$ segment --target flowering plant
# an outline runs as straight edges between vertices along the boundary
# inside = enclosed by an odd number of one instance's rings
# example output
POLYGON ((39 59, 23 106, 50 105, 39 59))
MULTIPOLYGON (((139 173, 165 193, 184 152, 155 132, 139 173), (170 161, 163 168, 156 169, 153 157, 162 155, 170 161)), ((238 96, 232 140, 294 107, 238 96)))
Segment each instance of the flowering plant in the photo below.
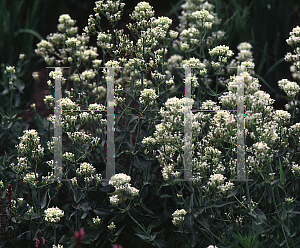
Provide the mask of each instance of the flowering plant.
MULTIPOLYGON (((61 106, 61 121, 51 114, 40 122, 39 128, 26 130, 16 146, 17 156, 11 158, 11 172, 22 185, 22 200, 14 200, 11 190, 7 206, 12 214, 14 236, 25 236, 39 246, 67 247, 71 246, 108 247, 118 244, 127 244, 132 247, 225 247, 242 245, 247 248, 245 240, 250 237, 252 246, 258 246, 260 242, 272 247, 281 246, 294 247, 298 244, 296 239, 299 229, 295 224, 299 219, 299 205, 296 196, 300 168, 297 163, 300 128, 297 119, 296 102, 299 90, 298 83, 283 79, 277 83, 291 101, 287 110, 274 110, 272 97, 263 90, 256 75, 251 43, 243 42, 237 46, 237 53, 233 52, 234 48, 224 45, 227 33, 218 29, 221 23, 211 3, 200 0, 188 0, 183 3, 178 28, 171 31, 172 19, 165 16, 156 17, 152 6, 146 2, 138 3, 130 15, 131 22, 126 26, 127 30, 119 29, 118 23, 125 12, 125 4, 121 1, 101 0, 95 2, 94 14, 90 15, 82 34, 78 35, 78 29, 70 15, 64 14, 59 17, 58 31, 37 44, 36 52, 50 66, 70 66, 69 74, 65 71, 49 73, 48 88, 44 101, 50 112, 54 105, 55 81, 62 81, 62 98, 55 103, 61 106), (245 121, 244 127, 246 164, 245 168, 246 176, 254 181, 237 181, 237 125, 239 117, 236 113, 241 77, 244 85, 245 121), (114 147, 114 175, 108 178, 106 145, 107 145, 108 106, 112 103, 105 98, 112 80, 114 84, 114 147), (61 122, 61 166, 55 165, 57 151, 55 134, 58 120, 61 122), (191 121, 190 137, 186 136, 188 115, 191 121), (88 46, 90 38, 96 38, 96 47, 88 46), (186 149, 190 148, 191 162, 186 161, 186 149), (108 19, 109 28, 102 24, 103 18, 108 19), (235 72, 237 68, 245 68, 239 75, 235 72), (186 109, 189 105, 194 111, 188 114, 186 109)), ((294 54, 298 52, 298 28, 292 31, 288 44, 293 44, 294 54)), ((2 218, 4 200, 0 198, 2 218)), ((10 74, 14 68, 6 68, 10 74)), ((294 60, 289 60, 298 68, 294 60)))

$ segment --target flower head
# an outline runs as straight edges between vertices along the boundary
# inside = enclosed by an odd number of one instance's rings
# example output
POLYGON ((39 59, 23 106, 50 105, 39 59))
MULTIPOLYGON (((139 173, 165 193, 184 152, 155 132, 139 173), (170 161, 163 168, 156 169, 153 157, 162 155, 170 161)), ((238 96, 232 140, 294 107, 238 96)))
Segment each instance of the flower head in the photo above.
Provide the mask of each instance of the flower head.
POLYGON ((184 221, 184 217, 187 213, 184 209, 180 209, 179 211, 178 209, 172 214, 173 218, 172 223, 176 226, 180 224, 184 221))
POLYGON ((57 207, 54 207, 46 209, 44 213, 45 213, 45 220, 51 224, 55 224, 59 222, 60 220, 64 215, 64 211, 63 211, 57 207))

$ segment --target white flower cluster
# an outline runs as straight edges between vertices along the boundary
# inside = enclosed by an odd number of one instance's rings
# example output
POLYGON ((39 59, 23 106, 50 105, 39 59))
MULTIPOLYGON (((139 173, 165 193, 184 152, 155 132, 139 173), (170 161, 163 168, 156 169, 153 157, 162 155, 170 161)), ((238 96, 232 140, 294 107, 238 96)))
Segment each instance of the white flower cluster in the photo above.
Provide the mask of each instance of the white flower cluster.
POLYGON ((210 245, 206 248, 217 248, 219 247, 212 245, 210 245))
POLYGON ((289 131, 289 135, 292 136, 300 136, 300 123, 295 123, 294 125, 290 126, 290 127, 288 131, 289 131))
POLYGON ((250 43, 246 42, 244 42, 240 43, 237 47, 237 48, 239 51, 246 50, 250 51, 252 49, 252 45, 250 43))
POLYGON ((214 18, 209 12, 209 11, 203 9, 201 10, 199 12, 199 10, 192 13, 192 17, 197 21, 200 28, 209 29, 213 28, 212 27, 212 22, 214 18))
POLYGON ((199 74, 201 75, 205 75, 207 72, 206 68, 204 67, 206 67, 204 63, 201 63, 199 59, 193 57, 187 60, 183 60, 182 63, 182 67, 187 68, 185 67, 195 68, 199 70, 199 74))
POLYGON ((117 206, 120 200, 118 196, 119 195, 114 195, 109 197, 110 202, 113 206, 117 206))
POLYGON ((11 73, 14 74, 15 72, 15 67, 13 66, 6 66, 5 70, 5 74, 11 73))
POLYGON ((34 186, 32 187, 36 186, 37 182, 38 182, 38 178, 39 174, 38 173, 30 172, 32 173, 27 173, 23 179, 23 182, 27 184, 29 184, 29 186, 34 186))
POLYGON ((195 28, 194 27, 190 27, 190 28, 182 30, 182 32, 180 34, 181 39, 184 44, 188 44, 189 41, 192 44, 196 45, 199 41, 198 42, 200 32, 195 28))
POLYGON ((55 224, 59 222, 60 220, 64 215, 64 211, 63 211, 57 207, 51 207, 53 208, 49 208, 44 211, 45 216, 45 220, 48 222, 52 224, 55 224))
POLYGON ((296 69, 297 69, 299 75, 300 65, 300 27, 298 26, 294 28, 293 29, 291 33, 290 31, 290 36, 286 41, 287 43, 293 47, 294 51, 293 52, 295 53, 287 53, 285 56, 285 60, 288 62, 292 62, 295 68, 296 69))
POLYGON ((116 227, 113 221, 112 223, 111 221, 110 225, 107 226, 110 231, 116 230, 115 229, 116 227))
POLYGON ((176 226, 177 226, 182 223, 183 223, 184 219, 184 217, 187 213, 184 209, 180 209, 179 211, 178 209, 171 215, 173 216, 172 223, 176 226))
POLYGON ((132 196, 136 196, 139 194, 139 190, 134 187, 133 188, 129 182, 131 181, 131 177, 123 173, 121 173, 113 175, 109 181, 109 185, 111 185, 115 187, 115 195, 109 198, 112 204, 117 204, 119 201, 118 195, 124 193, 122 192, 126 192, 132 196))
POLYGON ((66 152, 62 155, 64 159, 68 161, 73 162, 75 161, 75 155, 73 153, 69 152, 66 152))
POLYGON ((217 40, 217 42, 221 42, 222 41, 226 38, 226 34, 225 31, 221 30, 220 30, 216 32, 212 32, 211 36, 207 37, 206 45, 207 44, 210 48, 217 40))
POLYGON ((169 18, 164 16, 160 16, 162 17, 158 17, 158 18, 153 20, 152 23, 152 27, 159 27, 166 31, 167 30, 168 30, 172 23, 172 19, 169 18))
POLYGON ((68 137, 72 142, 73 143, 81 142, 82 143, 89 143, 91 139, 92 139, 90 134, 86 134, 83 130, 83 132, 77 132, 79 131, 72 133, 71 132, 67 132, 68 137))
POLYGON ((20 138, 19 136, 20 142, 16 147, 20 156, 30 158, 27 156, 29 156, 36 161, 39 161, 44 155, 44 148, 39 144, 40 142, 40 138, 37 131, 33 129, 29 130, 25 130, 23 131, 24 135, 20 138))
POLYGON ((259 157, 263 157, 268 154, 268 153, 270 149, 266 143, 264 142, 258 142, 254 144, 253 145, 253 149, 255 150, 254 152, 255 156, 259 157))
POLYGON ((93 224, 96 225, 100 225, 101 224, 101 220, 98 215, 96 218, 92 218, 93 224))
POLYGON ((99 31, 97 38, 97 45, 101 48, 107 50, 109 50, 113 48, 113 45, 111 41, 112 41, 112 35, 110 33, 100 32, 99 31))
POLYGON ((218 58, 218 62, 222 63, 226 63, 228 58, 232 57, 234 54, 229 48, 229 47, 224 45, 220 45, 213 48, 214 49, 209 49, 209 53, 211 57, 217 56, 218 58))
POLYGON ((69 98, 62 98, 60 101, 60 103, 62 107, 63 110, 73 110, 77 109, 77 107, 76 103, 75 103, 69 98))
POLYGON ((150 105, 154 103, 154 101, 159 97, 156 94, 155 90, 153 89, 144 89, 141 93, 139 100, 141 104, 144 104, 149 103, 150 105))
POLYGON ((176 55, 171 55, 169 59, 168 60, 169 69, 171 70, 172 69, 176 69, 174 68, 180 67, 183 57, 180 55, 174 54, 176 55))
MULTIPOLYGON (((21 174, 27 170, 28 158, 26 157, 17 157, 18 163, 16 168, 13 169, 19 174, 21 174)), ((13 168, 14 163, 10 164, 12 165, 13 168)))
POLYGON ((279 88, 283 90, 287 95, 287 97, 291 99, 291 98, 295 98, 295 97, 299 92, 300 88, 298 84, 294 82, 292 82, 286 79, 281 79, 283 80, 278 81, 279 88))
POLYGON ((53 244, 52 248, 63 248, 63 245, 60 244, 56 245, 53 244))
POLYGON ((139 22, 145 21, 154 16, 155 13, 152 6, 147 2, 139 2, 135 8, 134 9, 133 13, 129 15, 132 20, 135 20, 139 22))
POLYGON ((65 42, 66 46, 71 48, 80 47, 82 45, 80 40, 78 38, 72 37, 70 38, 68 38, 65 42))
MULTIPOLYGON (((96 49, 91 47, 89 49, 85 44, 89 41, 89 37, 84 33, 81 35, 77 35, 78 27, 74 27, 75 23, 68 14, 64 14, 59 17, 59 23, 57 26, 59 33, 52 33, 47 36, 47 41, 43 40, 37 44, 37 49, 34 50, 38 55, 44 58, 45 62, 49 65, 56 65, 60 66, 69 62, 71 63, 86 62, 97 57, 96 49), (75 61, 72 60, 75 56, 75 61)), ((47 83, 51 86, 51 81, 47 83)), ((64 83, 66 79, 62 79, 65 80, 61 83, 64 83)))
MULTIPOLYGON (((99 14, 103 14, 109 21, 109 22, 114 23, 118 22, 121 18, 125 4, 119 0, 115 0, 115 1, 110 0, 104 1, 105 0, 95 1, 96 6, 94 9, 95 13, 96 12, 95 16, 99 22, 101 18, 100 18, 99 14)), ((89 24, 89 29, 94 26, 94 22, 90 21, 89 24)), ((91 19, 93 18, 88 18, 91 19)))
POLYGON ((171 164, 163 166, 162 175, 165 181, 166 179, 166 181, 178 178, 180 174, 180 172, 175 170, 175 168, 174 164, 171 164))
POLYGON ((214 175, 210 175, 209 182, 208 180, 207 187, 203 185, 204 190, 208 191, 210 187, 211 188, 215 188, 217 189, 219 193, 221 193, 225 194, 234 187, 234 184, 231 182, 225 182, 226 177, 225 177, 221 174, 212 174, 214 175))
MULTIPOLYGON (((88 183, 94 180, 96 181, 96 184, 98 184, 100 183, 102 178, 101 179, 101 174, 96 174, 96 168, 94 167, 90 164, 86 162, 84 162, 80 164, 80 168, 77 168, 76 172, 80 178, 81 177, 85 179, 83 180, 87 183, 88 183)), ((72 178, 73 185, 77 185, 77 180, 76 178, 72 178)))
POLYGON ((254 73, 254 69, 255 65, 253 62, 254 60, 251 49, 252 49, 252 45, 250 43, 246 42, 241 42, 237 47, 237 48, 239 51, 236 57, 231 62, 228 68, 228 70, 231 74, 236 73, 236 69, 234 67, 242 66, 246 68, 247 72, 249 72, 252 76, 254 73))
POLYGON ((90 164, 86 162, 84 162, 80 164, 80 168, 77 168, 76 172, 79 176, 84 177, 89 177, 93 174, 95 173, 96 169, 90 164))
POLYGON ((97 96, 96 101, 101 100, 106 96, 106 88, 103 86, 97 86, 99 87, 95 87, 92 91, 93 94, 97 96))
POLYGON ((292 46, 296 46, 300 45, 300 27, 298 26, 294 28, 293 28, 289 35, 291 36, 286 40, 287 44, 291 45, 292 46))
POLYGON ((53 106, 53 99, 54 99, 52 95, 45 95, 44 102, 47 107, 48 108, 52 108, 53 106))
POLYGON ((291 117, 291 114, 289 112, 282 110, 275 110, 274 114, 273 112, 273 117, 275 121, 279 123, 279 124, 283 126, 288 124, 291 117))
POLYGON ((297 163, 296 165, 295 162, 292 162, 291 170, 294 175, 300 175, 300 167, 297 163))
POLYGON ((208 184, 208 186, 215 187, 216 187, 221 184, 223 183, 226 178, 227 177, 225 177, 221 174, 213 174, 212 176, 211 174, 208 184))

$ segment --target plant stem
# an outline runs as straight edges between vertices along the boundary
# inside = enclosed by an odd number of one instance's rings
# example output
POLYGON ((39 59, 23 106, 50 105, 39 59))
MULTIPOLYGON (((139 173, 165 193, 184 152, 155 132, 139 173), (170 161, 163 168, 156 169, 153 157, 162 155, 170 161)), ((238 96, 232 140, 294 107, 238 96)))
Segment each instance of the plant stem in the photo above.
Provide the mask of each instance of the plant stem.
MULTIPOLYGON (((152 238, 150 234, 144 229, 145 228, 141 226, 131 215, 128 209, 126 209, 127 212, 130 218, 141 228, 150 239, 152 238)), ((159 244, 155 241, 155 239, 152 241, 158 246, 156 247, 160 247, 161 248, 159 244)))

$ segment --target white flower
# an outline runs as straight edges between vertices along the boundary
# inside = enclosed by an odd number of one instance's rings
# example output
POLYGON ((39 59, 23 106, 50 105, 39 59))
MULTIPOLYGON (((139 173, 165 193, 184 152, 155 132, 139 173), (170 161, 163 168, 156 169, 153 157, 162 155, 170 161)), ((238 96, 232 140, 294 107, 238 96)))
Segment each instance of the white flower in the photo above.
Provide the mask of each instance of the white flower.
POLYGON ((199 22, 201 28, 202 27, 203 27, 207 29, 211 29, 212 27, 212 22, 214 18, 209 12, 209 11, 203 9, 201 10, 199 12, 199 10, 192 13, 192 17, 197 21, 199 22))
POLYGON ((289 133, 292 137, 292 135, 295 136, 300 136, 300 123, 295 123, 294 125, 289 128, 289 133))
POLYGON ((201 110, 220 110, 220 106, 217 105, 217 103, 211 100, 206 100, 206 101, 202 103, 201 110))
POLYGON ((121 173, 113 175, 109 181, 109 184, 116 187, 127 184, 128 183, 131 181, 131 177, 123 173, 121 173))
POLYGON ((60 101, 62 108, 62 110, 75 110, 76 108, 76 103, 75 103, 69 98, 62 98, 60 101))
POLYGON ((79 141, 79 142, 86 143, 90 142, 91 138, 91 135, 87 134, 84 132, 78 132, 70 133, 72 132, 67 132, 67 134, 69 138, 72 142, 73 143, 75 143, 79 141))
POLYGON ((108 226, 107 226, 110 231, 113 231, 116 227, 114 223, 115 222, 110 222, 112 223, 108 226))
POLYGON ((297 163, 296 165, 295 162, 292 162, 291 170, 294 175, 299 175, 300 173, 300 167, 297 163))
POLYGON ((53 244, 52 248, 63 248, 63 245, 58 244, 57 246, 53 244))
POLYGON ((300 28, 298 25, 297 27, 293 28, 291 32, 290 33, 290 37, 286 40, 287 44, 294 46, 297 46, 300 42, 300 28))
POLYGON ((182 67, 186 67, 201 68, 205 68, 205 65, 202 63, 201 63, 199 59, 193 57, 187 60, 183 60, 182 63, 182 67))
POLYGON ((246 50, 251 50, 252 49, 252 45, 250 43, 246 42, 244 42, 240 43, 237 47, 237 48, 239 51, 246 50))
POLYGON ((178 32, 173 30, 170 30, 169 33, 171 39, 173 39, 177 38, 178 34, 178 32))
POLYGON ((6 66, 5 70, 5 74, 10 73, 15 73, 15 67, 13 66, 6 66))
POLYGON ((155 144, 156 140, 152 137, 144 137, 142 141, 142 144, 145 146, 151 146, 155 144))
POLYGON ((74 163, 75 159, 75 155, 74 154, 69 152, 65 152, 63 155, 64 159, 71 161, 73 161, 74 163))
POLYGON ((96 225, 97 225, 101 224, 101 220, 98 215, 96 218, 92 218, 93 223, 96 225))
POLYGON ((68 38, 65 42, 65 44, 68 45, 66 46, 71 48, 74 47, 80 47, 82 45, 80 40, 76 38, 72 37, 70 38, 68 38))
POLYGON ((49 208, 44 211, 45 216, 45 220, 48 222, 52 224, 54 223, 58 223, 60 220, 64 215, 64 211, 63 211, 57 207, 51 207, 53 208, 49 208))
POLYGON ((223 183, 226 178, 227 177, 225 177, 221 174, 213 174, 212 176, 211 174, 208 184, 208 186, 217 186, 223 183))
POLYGON ((211 57, 216 56, 218 56, 218 61, 221 62, 225 63, 227 62, 227 58, 230 58, 234 53, 230 50, 228 46, 223 45, 219 45, 212 49, 209 49, 209 53, 211 57))
POLYGON ((275 121, 279 123, 286 124, 288 123, 291 117, 291 114, 289 112, 282 110, 277 110, 273 113, 273 117, 275 121))
POLYGON ((144 20, 148 20, 151 17, 153 17, 155 12, 154 11, 152 6, 147 2, 139 2, 135 8, 134 9, 133 13, 129 15, 132 20, 140 21, 144 20))
POLYGON ((184 217, 187 213, 184 209, 180 209, 179 211, 178 209, 172 214, 173 218, 172 223, 176 226, 180 224, 184 221, 184 217))
POLYGON ((279 88, 283 90, 287 95, 289 97, 294 98, 299 92, 300 88, 298 84, 294 82, 292 82, 286 79, 281 79, 283 80, 278 81, 279 88))
POLYGON ((33 185, 35 186, 37 184, 38 176, 40 174, 36 173, 36 174, 33 172, 29 173, 27 173, 23 179, 23 181, 24 183, 28 183, 29 185, 33 185))
POLYGON ((115 206, 117 206, 119 201, 121 200, 118 198, 118 195, 112 195, 114 196, 110 196, 109 199, 111 204, 115 206))
POLYGON ((162 16, 158 17, 159 18, 153 20, 152 23, 153 27, 160 26, 162 29, 167 30, 170 26, 172 23, 172 19, 169 18, 164 16, 162 16))
POLYGON ((77 180, 76 176, 75 178, 74 176, 72 179, 71 177, 71 182, 73 186, 77 186, 78 185, 77 180))
POLYGON ((80 168, 77 169, 76 172, 79 176, 84 177, 89 177, 93 174, 95 173, 96 169, 90 164, 86 162, 84 162, 80 164, 80 168))
POLYGON ((153 89, 144 89, 141 93, 141 95, 139 99, 141 104, 143 104, 149 101, 149 104, 151 104, 159 97, 156 94, 155 90, 153 89))

